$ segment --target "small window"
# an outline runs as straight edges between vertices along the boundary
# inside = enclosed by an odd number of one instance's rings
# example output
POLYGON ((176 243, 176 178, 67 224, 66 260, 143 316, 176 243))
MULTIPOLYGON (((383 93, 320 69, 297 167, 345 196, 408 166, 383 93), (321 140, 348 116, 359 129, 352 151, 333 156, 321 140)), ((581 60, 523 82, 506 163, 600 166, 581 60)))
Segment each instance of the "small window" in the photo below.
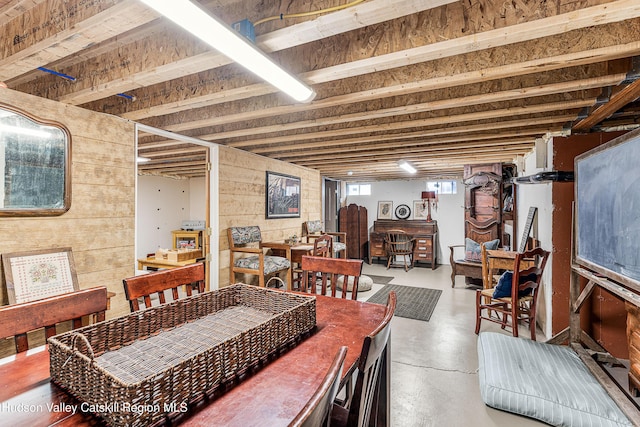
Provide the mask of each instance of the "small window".
POLYGON ((371 185, 369 184, 347 184, 347 195, 352 196, 360 195, 364 196, 367 195, 371 195, 371 185))
POLYGON ((427 183, 427 191, 434 191, 438 194, 457 194, 457 181, 431 181, 427 183))

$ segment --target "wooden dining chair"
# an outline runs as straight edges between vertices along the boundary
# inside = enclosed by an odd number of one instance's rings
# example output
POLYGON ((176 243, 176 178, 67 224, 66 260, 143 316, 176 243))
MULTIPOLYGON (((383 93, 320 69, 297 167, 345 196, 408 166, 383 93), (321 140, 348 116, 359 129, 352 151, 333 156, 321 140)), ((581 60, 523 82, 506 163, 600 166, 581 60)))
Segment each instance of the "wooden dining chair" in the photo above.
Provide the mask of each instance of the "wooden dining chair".
MULTIPOLYGON (((539 248, 516 254, 515 257, 513 270, 506 273, 500 278, 496 286, 476 291, 476 324, 475 333, 479 333, 482 319, 501 324, 502 330, 508 326, 510 317, 513 336, 518 337, 518 323, 522 321, 529 321, 531 339, 535 341, 536 337, 536 314, 538 294, 542 275, 550 252, 539 248), (497 313, 498 317, 492 315, 492 310, 497 313)), ((485 280, 490 284, 493 279, 488 273, 485 280)))
POLYGON ((145 307, 149 308, 153 306, 152 295, 157 295, 159 304, 165 304, 167 301, 165 294, 165 290, 170 290, 173 300, 179 299, 179 288, 184 286, 185 290, 187 296, 191 296, 194 291, 201 293, 205 291, 205 267, 203 263, 199 262, 184 266, 141 275, 123 279, 124 290, 132 312, 140 310, 139 298, 143 299, 145 307))
MULTIPOLYGON (((326 257, 332 257, 333 253, 333 240, 331 236, 327 235, 321 235, 313 241, 313 248, 310 254, 311 256, 326 257)), ((293 270, 293 282, 292 289, 296 290, 300 290, 302 279, 303 270, 300 264, 297 264, 293 270)))
MULTIPOLYGON (((342 404, 334 403, 331 414, 330 426, 343 427, 362 427, 369 426, 371 417, 376 415, 373 407, 379 393, 378 388, 381 375, 389 374, 383 368, 383 363, 387 364, 385 369, 389 369, 388 360, 390 356, 387 350, 391 329, 391 320, 394 314, 397 302, 396 292, 390 291, 385 315, 382 321, 373 332, 365 337, 359 358, 356 376, 355 387, 350 397, 342 404)), ((349 381, 344 387, 350 387, 349 381)))
POLYGON ((331 296, 336 298, 339 279, 344 283, 341 290, 341 298, 346 299, 348 288, 347 284, 351 281, 353 285, 351 293, 351 299, 356 301, 357 297, 358 283, 362 269, 363 261, 339 258, 334 258, 311 256, 303 256, 301 265, 302 267, 302 275, 301 292, 308 292, 313 294, 317 293, 317 284, 321 285, 322 295, 327 294, 327 287, 330 286, 331 290, 331 296))
POLYGON ((318 388, 302 410, 289 425, 289 427, 313 427, 328 426, 333 403, 338 391, 342 374, 343 367, 348 347, 342 346, 338 351, 332 362, 326 375, 318 388))
POLYGON ((309 243, 320 236, 327 235, 331 236, 333 241, 332 250, 332 256, 336 257, 347 258, 347 232, 327 232, 323 230, 322 220, 312 220, 303 222, 302 227, 302 236, 309 243))
POLYGON ((315 239, 313 243, 314 245, 313 249, 312 256, 327 257, 333 257, 333 239, 329 234, 324 234, 319 236, 315 239))
POLYGON ((63 294, 34 301, 0 307, 0 338, 14 337, 16 353, 28 350, 29 346, 27 333, 44 328, 46 340, 55 335, 57 325, 63 322, 72 321, 73 330, 82 326, 82 318, 88 315, 93 322, 105 321, 105 313, 108 300, 106 287, 97 287, 63 294))
POLYGON ((408 271, 409 267, 413 268, 413 260, 414 238, 402 230, 389 230, 386 235, 385 240, 385 244, 387 255, 387 270, 391 267, 404 267, 405 271, 408 271), (403 264, 395 264, 396 257, 403 257, 403 264))

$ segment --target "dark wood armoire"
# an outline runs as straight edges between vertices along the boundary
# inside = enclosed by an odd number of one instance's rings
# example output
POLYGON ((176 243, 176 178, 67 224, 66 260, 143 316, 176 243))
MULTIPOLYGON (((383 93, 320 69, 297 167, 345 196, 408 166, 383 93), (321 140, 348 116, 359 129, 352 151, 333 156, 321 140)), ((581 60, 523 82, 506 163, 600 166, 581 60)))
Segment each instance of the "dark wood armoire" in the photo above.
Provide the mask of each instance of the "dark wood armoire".
POLYGON ((339 232, 347 232, 347 257, 351 259, 364 259, 368 253, 368 223, 367 208, 353 204, 346 206, 339 209, 339 232))
POLYGON ((465 190, 465 236, 477 242, 484 242, 500 238, 501 246, 516 246, 515 232, 516 222, 516 187, 510 180, 516 173, 515 164, 491 163, 489 164, 465 165, 463 179, 465 190))

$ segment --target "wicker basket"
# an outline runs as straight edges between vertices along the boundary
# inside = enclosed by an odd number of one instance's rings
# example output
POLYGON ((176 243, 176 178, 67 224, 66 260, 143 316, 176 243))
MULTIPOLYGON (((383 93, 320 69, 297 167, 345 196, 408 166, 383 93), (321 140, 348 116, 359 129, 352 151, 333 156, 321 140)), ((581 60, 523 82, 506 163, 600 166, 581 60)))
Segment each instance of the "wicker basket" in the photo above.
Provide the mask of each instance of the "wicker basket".
POLYGON ((241 284, 237 284, 223 289, 202 294, 58 335, 49 339, 51 377, 54 382, 67 390, 82 402, 79 409, 95 413, 110 424, 120 426, 144 426, 159 422, 169 413, 185 411, 188 403, 228 382, 235 380, 248 369, 257 366, 280 349, 292 343, 316 325, 315 297, 293 294, 241 284))

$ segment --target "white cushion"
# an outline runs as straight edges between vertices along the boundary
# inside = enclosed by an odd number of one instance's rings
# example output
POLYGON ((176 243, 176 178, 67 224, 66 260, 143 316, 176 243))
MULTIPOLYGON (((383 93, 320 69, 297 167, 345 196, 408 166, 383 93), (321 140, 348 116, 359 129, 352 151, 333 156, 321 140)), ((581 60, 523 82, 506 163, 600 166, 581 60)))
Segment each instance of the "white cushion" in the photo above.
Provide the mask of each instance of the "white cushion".
MULTIPOLYGON (((373 284, 373 280, 369 276, 361 275, 358 282, 358 292, 363 292, 371 290, 373 284)), ((344 276, 340 276, 337 280, 336 288, 340 290, 343 288, 344 276)), ((348 292, 352 292, 353 286, 353 279, 354 279, 351 275, 348 280, 347 289, 348 292)))
POLYGON ((477 344, 479 364, 478 374, 482 399, 489 406, 540 420, 554 426, 607 426, 611 427, 632 426, 630 422, 573 350, 566 346, 548 344, 491 332, 482 332, 479 337, 477 344))

